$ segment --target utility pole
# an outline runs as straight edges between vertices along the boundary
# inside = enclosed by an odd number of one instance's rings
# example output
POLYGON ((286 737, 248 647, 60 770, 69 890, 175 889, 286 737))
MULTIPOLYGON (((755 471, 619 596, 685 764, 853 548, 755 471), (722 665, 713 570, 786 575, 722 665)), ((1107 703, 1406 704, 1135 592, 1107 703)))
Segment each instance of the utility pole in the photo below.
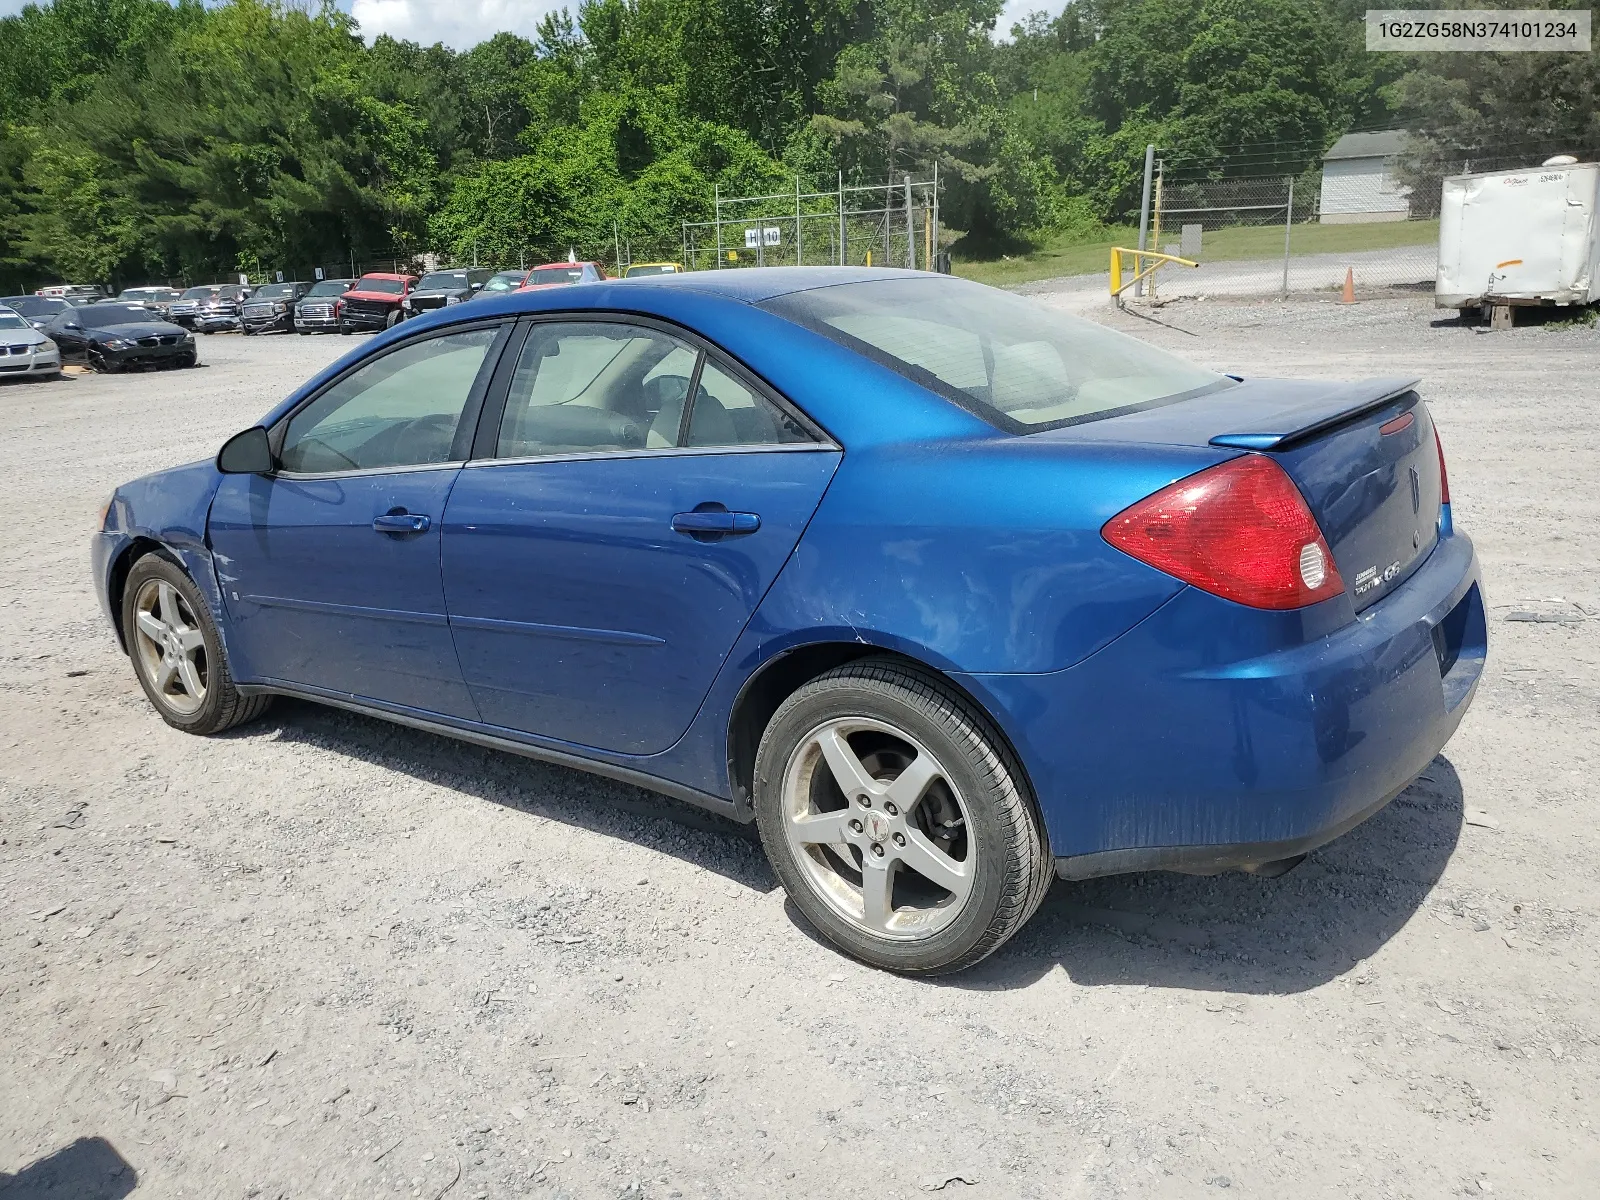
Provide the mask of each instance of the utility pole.
POLYGON ((916 251, 914 229, 914 214, 911 177, 908 173, 903 176, 904 196, 906 219, 907 251, 907 268, 912 270, 916 269, 916 251))
POLYGON ((838 228, 839 266, 847 265, 846 234, 845 198, 842 168, 839 173, 838 212, 838 228))
POLYGON ((935 269, 937 269, 938 257, 940 253, 939 222, 939 201, 938 162, 936 157, 933 164, 932 188, 933 192, 932 205, 932 220, 933 228, 932 241, 933 253, 935 257, 935 269))
MULTIPOLYGON (((1140 251, 1146 250, 1148 236, 1155 148, 1154 144, 1147 144, 1144 169, 1138 247, 1140 251)), ((1143 281, 1135 283, 1135 296, 1143 296, 1143 281)), ((1136 273, 1142 270, 1142 259, 1136 265, 1136 273)))
POLYGON ((715 207, 714 211, 716 238, 716 259, 714 265, 716 269, 721 269, 723 256, 720 215, 720 192, 719 185, 714 185, 714 199, 715 207))
POLYGON ((1294 196, 1294 179, 1291 175, 1288 179, 1288 192, 1286 205, 1284 255, 1281 290, 1282 295, 1286 298, 1288 291, 1290 247, 1294 196))

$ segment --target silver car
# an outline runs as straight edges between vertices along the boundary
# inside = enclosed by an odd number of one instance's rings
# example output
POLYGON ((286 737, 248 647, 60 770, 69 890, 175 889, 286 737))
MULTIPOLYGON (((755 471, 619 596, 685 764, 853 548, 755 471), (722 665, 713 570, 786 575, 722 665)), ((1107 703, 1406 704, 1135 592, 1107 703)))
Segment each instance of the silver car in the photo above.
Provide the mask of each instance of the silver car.
POLYGON ((38 378, 59 376, 61 371, 61 354, 55 342, 37 329, 26 319, 8 307, 0 306, 0 377, 38 378))

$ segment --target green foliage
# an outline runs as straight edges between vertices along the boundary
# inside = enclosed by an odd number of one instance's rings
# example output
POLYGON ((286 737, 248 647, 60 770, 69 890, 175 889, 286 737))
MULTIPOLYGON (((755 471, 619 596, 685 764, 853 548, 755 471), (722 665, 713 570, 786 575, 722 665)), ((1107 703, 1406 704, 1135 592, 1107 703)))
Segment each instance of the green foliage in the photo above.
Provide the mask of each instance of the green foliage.
POLYGON ((503 32, 464 52, 379 37, 370 45, 332 0, 53 0, 0 21, 0 287, 17 288, 56 278, 112 283, 212 278, 241 269, 305 273, 314 264, 433 251, 492 263, 599 250, 615 237, 657 257, 674 257, 682 221, 708 218, 713 197, 789 189, 796 173, 825 186, 840 172, 860 183, 940 171, 943 221, 968 235, 966 249, 1090 243, 1137 206, 1145 142, 1162 144, 1172 165, 1210 160, 1246 144, 1292 146, 1271 169, 1299 174, 1343 129, 1385 121, 1400 101, 1437 135, 1418 171, 1434 170, 1468 138, 1534 140, 1553 149, 1597 146, 1594 56, 1438 56, 1410 77, 1404 56, 1364 54, 1356 0, 1073 0, 1056 19, 1033 14, 1001 45, 993 37, 1001 0, 587 0, 545 17, 532 41, 503 32))

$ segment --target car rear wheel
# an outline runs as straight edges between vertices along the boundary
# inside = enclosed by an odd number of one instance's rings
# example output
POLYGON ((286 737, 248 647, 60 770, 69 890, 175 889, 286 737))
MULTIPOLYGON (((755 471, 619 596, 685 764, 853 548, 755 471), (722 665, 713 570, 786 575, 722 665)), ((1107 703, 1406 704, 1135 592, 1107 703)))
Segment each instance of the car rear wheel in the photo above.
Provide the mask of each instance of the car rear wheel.
POLYGON ((778 708, 762 737, 755 773, 755 809, 762 842, 790 898, 814 927, 839 949, 873 965, 898 972, 928 974, 957 970, 978 962, 1010 938, 1036 910, 1051 883, 1053 863, 1026 779, 1010 750, 981 713, 933 675, 896 660, 867 658, 827 673, 800 688, 778 708))
POLYGON ((214 734, 260 716, 271 705, 272 696, 242 696, 234 686, 215 623, 205 603, 187 574, 173 560, 153 553, 134 563, 126 583, 122 608, 124 638, 140 684, 155 709, 170 726, 196 734, 214 734))

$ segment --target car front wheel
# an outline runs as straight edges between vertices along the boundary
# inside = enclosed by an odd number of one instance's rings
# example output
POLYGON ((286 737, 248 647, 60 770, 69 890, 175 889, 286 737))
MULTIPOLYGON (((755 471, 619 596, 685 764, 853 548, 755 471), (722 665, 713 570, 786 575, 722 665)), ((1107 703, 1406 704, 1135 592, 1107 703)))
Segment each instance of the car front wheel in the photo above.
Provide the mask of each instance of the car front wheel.
POLYGON ((909 974, 955 971, 980 961, 1018 931, 1040 904, 1051 882, 1053 861, 1025 776, 1010 750, 983 715, 935 676, 899 660, 868 658, 831 671, 801 687, 779 707, 762 736, 755 770, 755 809, 762 842, 790 898, 813 926, 838 948, 872 965, 909 974))
POLYGON ((271 696, 243 696, 235 689, 213 617, 190 578, 174 561, 159 554, 149 554, 134 564, 127 579, 122 606, 124 639, 140 683, 152 705, 170 726, 196 734, 214 734, 258 717, 271 705, 271 696))

